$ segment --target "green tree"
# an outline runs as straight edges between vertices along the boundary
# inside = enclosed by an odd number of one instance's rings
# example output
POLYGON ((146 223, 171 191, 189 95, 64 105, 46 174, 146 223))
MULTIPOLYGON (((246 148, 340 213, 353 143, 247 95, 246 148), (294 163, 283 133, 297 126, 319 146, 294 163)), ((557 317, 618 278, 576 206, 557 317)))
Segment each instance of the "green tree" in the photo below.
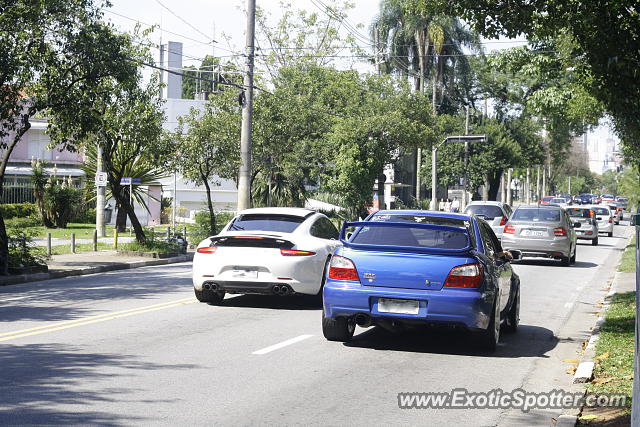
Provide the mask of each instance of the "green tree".
MULTIPOLYGON (((125 36, 115 33, 111 27, 100 22, 101 14, 100 7, 91 0, 53 0, 42 2, 17 0, 0 5, 0 49, 3 53, 0 62, 0 184, 1 195, 6 167, 10 156, 17 143, 31 127, 30 119, 37 114, 72 118, 83 115, 88 118, 77 125, 82 128, 90 127, 92 119, 85 113, 92 110, 92 101, 100 95, 102 88, 100 80, 108 76, 122 83, 131 82, 136 68, 125 51, 128 44, 125 36)), ((8 241, 4 221, 0 215, 0 274, 7 274, 8 241)))
POLYGON ((169 161, 169 168, 177 170, 183 177, 197 185, 202 185, 206 188, 207 203, 209 214, 209 235, 216 234, 216 217, 211 192, 212 185, 219 185, 214 178, 236 179, 239 165, 239 150, 241 111, 235 99, 236 95, 235 91, 229 90, 212 96, 202 112, 194 109, 185 117, 180 118, 177 130, 167 138, 169 145, 168 149, 179 155, 173 155, 173 161, 169 161))

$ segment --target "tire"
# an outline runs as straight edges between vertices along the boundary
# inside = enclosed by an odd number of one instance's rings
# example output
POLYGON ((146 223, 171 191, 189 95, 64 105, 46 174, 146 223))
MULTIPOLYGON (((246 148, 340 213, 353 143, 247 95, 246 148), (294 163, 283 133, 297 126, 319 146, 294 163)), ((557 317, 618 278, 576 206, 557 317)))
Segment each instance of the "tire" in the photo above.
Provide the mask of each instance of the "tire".
POLYGON ((570 266, 571 262, 571 258, 569 256, 567 257, 561 257, 561 265, 566 267, 570 266))
POLYGON ((330 341, 346 342, 350 341, 353 336, 355 329, 355 322, 352 320, 345 317, 329 318, 325 317, 323 311, 322 320, 322 324, 323 334, 326 339, 330 341))
POLYGON ((596 238, 592 240, 591 244, 593 245, 591 246, 598 246, 598 237, 596 237, 596 238))
POLYGON ((224 299, 225 293, 223 292, 219 292, 208 290, 204 290, 199 291, 194 288, 194 292, 196 297, 198 301, 215 305, 220 305, 224 299))
POLYGON ((487 329, 481 331, 476 333, 476 337, 479 348, 489 352, 493 352, 496 350, 499 339, 500 331, 500 324, 499 301, 497 297, 493 307, 490 321, 487 329))
POLYGON ((504 327, 506 332, 513 333, 517 332, 517 329, 519 324, 520 302, 520 292, 518 287, 513 303, 508 312, 506 322, 504 327))
POLYGON ((613 232, 611 231, 612 232, 608 232, 607 235, 609 237, 613 237, 613 232))
POLYGON ((576 263, 577 249, 577 244, 574 248, 574 252, 570 259, 570 263, 572 264, 574 264, 576 263))

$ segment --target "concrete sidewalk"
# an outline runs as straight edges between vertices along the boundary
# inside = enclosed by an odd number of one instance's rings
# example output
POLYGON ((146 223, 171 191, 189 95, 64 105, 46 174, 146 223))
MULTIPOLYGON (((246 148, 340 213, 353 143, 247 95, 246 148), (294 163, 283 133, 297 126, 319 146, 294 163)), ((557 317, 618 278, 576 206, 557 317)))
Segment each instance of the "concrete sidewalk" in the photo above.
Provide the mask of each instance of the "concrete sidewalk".
POLYGON ((120 255, 115 251, 99 251, 95 252, 85 252, 76 254, 54 255, 48 262, 49 271, 46 273, 40 273, 5 276, 0 276, 0 285, 6 285, 74 276, 99 273, 101 272, 134 268, 157 265, 161 265, 191 261, 193 258, 193 253, 189 253, 175 257, 160 259, 150 259, 145 257, 120 255))

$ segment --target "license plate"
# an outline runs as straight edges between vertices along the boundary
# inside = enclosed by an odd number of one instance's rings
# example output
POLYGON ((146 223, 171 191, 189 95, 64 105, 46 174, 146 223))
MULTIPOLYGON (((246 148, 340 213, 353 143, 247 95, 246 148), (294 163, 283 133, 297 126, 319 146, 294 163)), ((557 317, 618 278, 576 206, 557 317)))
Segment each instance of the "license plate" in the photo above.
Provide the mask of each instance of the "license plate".
POLYGON ((378 301, 378 311, 387 313, 408 314, 419 314, 419 302, 415 300, 392 299, 384 298, 380 298, 378 301))
POLYGON ((232 273, 232 277, 237 278, 257 278, 258 274, 257 270, 233 270, 232 273))
POLYGON ((523 236, 539 237, 543 237, 547 235, 546 234, 544 231, 530 230, 523 230, 522 233, 523 236))

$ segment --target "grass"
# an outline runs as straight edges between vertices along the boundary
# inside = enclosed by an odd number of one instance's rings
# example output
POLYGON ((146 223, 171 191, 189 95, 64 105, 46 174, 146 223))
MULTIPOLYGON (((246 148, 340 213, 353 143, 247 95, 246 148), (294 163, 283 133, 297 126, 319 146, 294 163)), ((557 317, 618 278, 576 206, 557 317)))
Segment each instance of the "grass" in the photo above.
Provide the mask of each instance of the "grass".
MULTIPOLYGON (((71 254, 71 244, 67 245, 60 245, 52 246, 52 255, 60 255, 71 254)), ((85 252, 93 252, 93 243, 87 244, 76 244, 76 253, 85 252)), ((113 250, 113 245, 105 243, 99 242, 97 248, 99 251, 104 250, 113 250)))
MULTIPOLYGON (((32 228, 36 234, 36 238, 45 239, 48 233, 51 233, 52 238, 63 239, 71 239, 71 233, 75 233, 76 239, 91 239, 93 236, 93 232, 96 228, 95 224, 91 223, 86 224, 84 223, 69 223, 66 228, 60 228, 50 229, 43 226, 33 227, 32 228)), ((109 237, 113 236, 113 226, 107 224, 106 229, 106 237, 109 237)))
POLYGON ((144 252, 173 253, 177 253, 182 251, 179 246, 172 243, 161 241, 148 241, 146 245, 142 245, 137 242, 127 243, 118 245, 118 249, 127 251, 144 252))
POLYGON ((621 294, 614 294, 606 313, 605 322, 601 329, 596 349, 596 366, 594 372, 594 380, 587 386, 590 393, 613 393, 631 396, 632 392, 634 361, 635 298, 635 291, 621 294))
POLYGON ((619 272, 631 273, 636 271, 635 249, 636 241, 635 235, 631 242, 627 246, 621 258, 621 261, 618 267, 619 272))

